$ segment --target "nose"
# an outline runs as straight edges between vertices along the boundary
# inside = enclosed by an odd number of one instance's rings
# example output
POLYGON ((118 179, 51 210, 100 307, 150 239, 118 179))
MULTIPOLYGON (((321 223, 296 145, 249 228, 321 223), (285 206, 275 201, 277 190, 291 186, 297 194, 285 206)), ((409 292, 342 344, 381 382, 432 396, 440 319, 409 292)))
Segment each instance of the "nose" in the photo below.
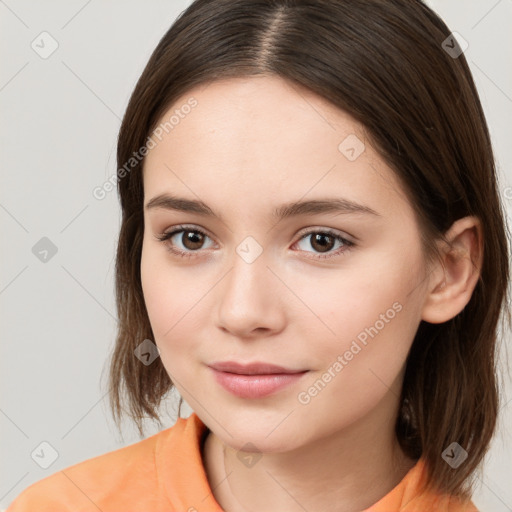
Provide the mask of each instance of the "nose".
POLYGON ((216 288, 216 322, 218 327, 239 338, 249 338, 257 336, 269 336, 278 332, 284 328, 286 318, 285 303, 290 301, 289 291, 277 275, 275 269, 271 268, 272 264, 263 252, 253 260, 244 256, 243 252, 234 254, 230 261, 231 266, 225 276, 216 288))

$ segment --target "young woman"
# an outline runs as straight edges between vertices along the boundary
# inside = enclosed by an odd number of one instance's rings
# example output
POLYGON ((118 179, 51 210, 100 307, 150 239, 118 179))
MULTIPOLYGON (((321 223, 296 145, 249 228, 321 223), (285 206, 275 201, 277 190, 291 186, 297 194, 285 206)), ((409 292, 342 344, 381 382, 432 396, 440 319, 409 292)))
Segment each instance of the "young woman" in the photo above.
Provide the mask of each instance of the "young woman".
POLYGON ((10 507, 9 512, 36 510, 292 512, 321 510, 334 512, 475 511, 470 486, 494 433, 498 408, 495 345, 509 278, 507 238, 489 134, 475 86, 460 46, 441 19, 419 0, 196 0, 176 21, 155 49, 132 95, 119 133, 117 181, 123 215, 117 254, 117 292, 119 328, 110 377, 113 412, 118 422, 125 411, 141 426, 144 417, 158 419, 161 401, 174 386, 195 412, 143 441, 66 468, 27 488, 10 507))

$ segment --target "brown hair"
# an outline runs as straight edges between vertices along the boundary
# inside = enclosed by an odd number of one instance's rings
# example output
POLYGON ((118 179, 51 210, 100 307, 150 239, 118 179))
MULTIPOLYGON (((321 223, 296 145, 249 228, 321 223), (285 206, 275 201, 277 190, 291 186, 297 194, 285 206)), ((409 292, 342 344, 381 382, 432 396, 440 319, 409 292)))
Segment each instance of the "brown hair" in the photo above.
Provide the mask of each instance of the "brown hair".
MULTIPOLYGON (((396 430, 397 437, 404 451, 412 458, 424 457, 428 470, 428 486, 463 498, 470 495, 469 480, 486 453, 497 423, 498 401, 496 362, 497 329, 507 296, 509 261, 505 219, 497 188, 497 178, 488 127, 465 56, 452 56, 442 47, 451 32, 442 20, 420 0, 196 0, 179 16, 153 52, 133 92, 120 128, 117 151, 119 192, 122 214, 116 264, 116 292, 119 327, 110 367, 110 400, 116 424, 124 411, 135 421, 142 437, 142 418, 159 419, 158 408, 173 384, 159 358, 146 367, 134 355, 134 350, 144 339, 154 340, 141 289, 140 266, 144 226, 142 160, 133 162, 133 154, 143 148, 160 119, 174 101, 195 86, 223 78, 275 74, 316 93, 363 124, 373 146, 397 174, 415 210, 424 242, 426 255, 433 256, 435 243, 457 219, 473 214, 482 221, 484 258, 481 274, 469 303, 454 319, 438 325, 421 322, 408 357, 396 430), (455 441, 468 451, 468 459, 455 471, 441 458, 442 451, 455 441), (123 406, 124 398, 128 400, 128 411, 123 406)), ((455 39, 449 45, 458 49, 455 39)))

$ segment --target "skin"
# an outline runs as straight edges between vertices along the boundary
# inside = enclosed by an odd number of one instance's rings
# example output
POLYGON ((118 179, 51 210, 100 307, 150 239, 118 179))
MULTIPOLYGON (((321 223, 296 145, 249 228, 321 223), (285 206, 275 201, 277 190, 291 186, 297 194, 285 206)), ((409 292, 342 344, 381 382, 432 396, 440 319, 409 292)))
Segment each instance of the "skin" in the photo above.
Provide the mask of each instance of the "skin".
POLYGON ((165 120, 192 96, 199 104, 148 152, 144 166, 144 204, 162 192, 203 201, 223 219, 157 208, 145 209, 141 277, 147 310, 162 362, 181 395, 210 429, 203 452, 206 473, 216 500, 228 512, 267 510, 289 512, 312 510, 354 512, 366 509, 390 491, 416 462, 404 456, 393 433, 406 358, 420 321, 443 322, 455 316, 468 303, 478 277, 481 252, 479 220, 470 217, 457 221, 447 234, 457 251, 444 250, 445 258, 431 268, 426 263, 413 210, 395 174, 370 145, 361 125, 324 99, 272 75, 218 81, 192 89, 175 102, 161 120, 165 120), (236 397, 217 384, 207 364, 225 360, 271 362, 288 368, 309 370, 301 380, 266 398, 251 399, 236 397), (356 213, 321 213, 276 220, 269 217, 273 208, 290 201, 342 197, 374 209, 379 215, 356 213), (354 357, 306 404, 298 400, 350 347, 353 340, 397 303, 402 307, 354 357), (163 243, 156 238, 181 223, 205 231, 208 235, 193 246, 180 233, 163 243), (330 228, 356 244, 351 249, 328 237, 325 253, 307 232, 330 228), (337 148, 352 133, 366 145, 364 151, 352 162, 337 148), (251 264, 238 255, 236 248, 250 235, 263 251, 251 264), (237 455, 242 448, 259 459, 248 466, 237 455), (193 256, 184 259, 167 250, 171 244, 193 256), (258 448, 248 450, 246 442, 258 448))

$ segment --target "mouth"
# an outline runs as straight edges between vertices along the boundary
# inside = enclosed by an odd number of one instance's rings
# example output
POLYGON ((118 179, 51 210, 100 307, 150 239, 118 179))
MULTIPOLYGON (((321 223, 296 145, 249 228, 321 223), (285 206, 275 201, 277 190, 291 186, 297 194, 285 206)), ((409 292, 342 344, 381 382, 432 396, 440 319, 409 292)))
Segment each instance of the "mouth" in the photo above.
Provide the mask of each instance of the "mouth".
POLYGON ((244 364, 232 362, 226 362, 216 363, 209 366, 217 383, 221 385, 225 390, 234 395, 241 398, 249 398, 253 399, 266 397, 274 394, 293 384, 298 382, 309 370, 292 369, 267 363, 256 363, 244 364))
POLYGON ((264 375, 287 374, 295 374, 307 371, 306 369, 292 369, 264 362, 240 363, 233 361, 226 361, 222 362, 218 362, 208 365, 215 370, 225 372, 241 375, 264 375))

